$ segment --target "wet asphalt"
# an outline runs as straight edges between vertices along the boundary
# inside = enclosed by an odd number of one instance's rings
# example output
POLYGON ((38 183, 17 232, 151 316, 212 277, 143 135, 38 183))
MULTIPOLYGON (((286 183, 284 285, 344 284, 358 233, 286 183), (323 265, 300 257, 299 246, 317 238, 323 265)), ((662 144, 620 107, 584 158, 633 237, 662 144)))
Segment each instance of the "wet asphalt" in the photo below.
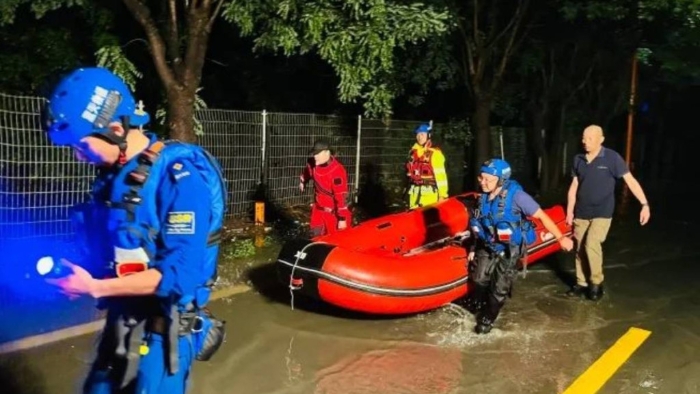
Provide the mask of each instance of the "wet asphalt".
MULTIPOLYGON (((568 298, 565 293, 573 275, 573 255, 562 253, 532 266, 525 279, 520 276, 495 328, 488 336, 473 334, 474 318, 457 303, 423 314, 399 317, 376 317, 348 313, 295 296, 293 310, 288 289, 277 283, 271 265, 258 266, 250 274, 252 290, 213 303, 211 309, 228 323, 228 339, 211 361, 194 363, 190 394, 221 393, 270 394, 275 393, 354 394, 435 393, 561 393, 632 326, 651 331, 651 335, 605 384, 599 393, 700 393, 700 255, 696 227, 698 212, 686 213, 677 204, 654 206, 651 222, 642 228, 637 222, 637 204, 631 202, 629 210, 620 209, 605 245, 605 296, 597 302, 568 298)), ((0 393, 47 394, 77 392, 89 365, 95 334, 91 334, 16 353, 0 355, 0 393)))

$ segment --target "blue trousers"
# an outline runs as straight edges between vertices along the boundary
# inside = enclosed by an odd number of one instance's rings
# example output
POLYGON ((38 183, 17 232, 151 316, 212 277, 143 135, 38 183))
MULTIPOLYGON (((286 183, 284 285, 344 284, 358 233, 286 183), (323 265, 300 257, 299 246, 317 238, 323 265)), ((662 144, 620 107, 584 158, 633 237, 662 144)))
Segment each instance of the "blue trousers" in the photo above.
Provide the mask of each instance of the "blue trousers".
POLYGON ((94 366, 88 376, 84 385, 84 394, 185 394, 187 386, 190 369, 194 358, 192 345, 189 337, 179 337, 179 371, 175 374, 170 376, 167 366, 167 354, 163 336, 150 333, 146 342, 149 349, 148 353, 142 356, 139 364, 138 375, 134 382, 128 385, 124 389, 120 390, 109 369, 104 369, 94 366))

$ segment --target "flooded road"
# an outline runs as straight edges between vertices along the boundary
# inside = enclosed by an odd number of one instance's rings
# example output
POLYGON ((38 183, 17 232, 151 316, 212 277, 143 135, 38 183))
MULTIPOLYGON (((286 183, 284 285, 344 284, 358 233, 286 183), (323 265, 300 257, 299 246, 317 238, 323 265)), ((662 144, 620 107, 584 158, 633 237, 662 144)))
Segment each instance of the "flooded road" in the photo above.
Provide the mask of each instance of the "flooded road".
MULTIPOLYGON (((512 299, 508 301, 491 334, 481 337, 473 333, 474 318, 456 303, 425 314, 396 318, 379 318, 352 314, 295 297, 292 310, 288 290, 277 283, 270 266, 262 266, 250 274, 253 290, 214 302, 211 308, 217 316, 228 321, 228 340, 210 362, 195 362, 190 394, 236 393, 251 394, 298 393, 328 394, 561 393, 633 326, 651 331, 651 335, 607 382, 599 393, 700 393, 700 288, 697 284, 700 271, 700 253, 692 219, 671 209, 652 210, 652 222, 642 229, 631 214, 615 222, 606 245, 606 295, 598 302, 566 298, 567 281, 573 274, 573 254, 563 254, 532 266, 526 277, 517 279, 512 299)), ((47 394, 76 392, 88 366, 93 334, 13 354, 0 356, 1 393, 47 394)))

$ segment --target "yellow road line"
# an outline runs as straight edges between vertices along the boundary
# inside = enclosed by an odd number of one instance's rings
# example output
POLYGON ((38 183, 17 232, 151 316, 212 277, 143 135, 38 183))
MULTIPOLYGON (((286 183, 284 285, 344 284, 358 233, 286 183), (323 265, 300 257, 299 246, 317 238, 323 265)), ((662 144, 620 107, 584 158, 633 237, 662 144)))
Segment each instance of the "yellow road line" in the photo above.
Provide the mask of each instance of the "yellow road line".
MULTIPOLYGON (((67 339, 92 333, 98 331, 104 327, 105 319, 98 320, 45 333, 19 339, 9 342, 0 345, 0 354, 9 353, 28 349, 67 339)), ((245 292, 251 289, 248 285, 235 285, 214 291, 211 296, 211 300, 216 300, 245 292)))
POLYGON ((602 387, 622 365, 650 335, 651 331, 631 327, 626 334, 619 338, 617 342, 611 347, 564 391, 563 394, 592 394, 598 392, 602 387))

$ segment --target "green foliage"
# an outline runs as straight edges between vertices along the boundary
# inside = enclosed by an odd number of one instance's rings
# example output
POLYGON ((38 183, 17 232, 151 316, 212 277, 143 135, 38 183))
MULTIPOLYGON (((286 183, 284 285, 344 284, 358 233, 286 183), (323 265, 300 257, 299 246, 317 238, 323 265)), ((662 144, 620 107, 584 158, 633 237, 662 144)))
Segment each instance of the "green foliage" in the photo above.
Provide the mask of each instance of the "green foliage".
POLYGON ((599 1, 595 0, 589 1, 565 0, 560 0, 560 9, 562 14, 566 19, 573 20, 578 18, 593 19, 600 19, 621 20, 630 16, 631 13, 634 12, 634 6, 635 1, 628 0, 616 1, 599 1))
POLYGON ((505 86, 494 99, 492 112, 500 119, 500 124, 506 124, 510 122, 517 121, 522 117, 522 104, 527 99, 526 94, 518 85, 510 84, 505 86))
POLYGON ((254 256, 256 253, 256 249, 254 243, 252 239, 242 239, 240 240, 235 240, 231 242, 225 243, 222 246, 222 256, 226 258, 248 258, 254 256))
POLYGON ((656 8, 656 18, 648 20, 648 32, 638 52, 640 60, 643 64, 654 67, 658 65, 662 76, 665 80, 682 85, 686 83, 688 78, 695 79, 700 78, 700 0, 681 0, 671 3, 662 2, 665 7, 656 8))
POLYGON ((89 3, 85 0, 2 0, 0 3, 0 26, 10 24, 14 22, 16 14, 19 8, 28 4, 31 10, 39 19, 49 12, 64 7, 80 6, 89 3))
POLYGON ((132 91, 135 91, 136 80, 141 78, 143 74, 135 66, 125 55, 120 46, 115 45, 101 47, 96 53, 97 65, 103 67, 107 68, 122 78, 132 91))
POLYGON ((104 8, 93 2, 87 2, 81 9, 82 16, 91 29, 89 36, 92 43, 95 48, 111 47, 115 47, 119 46, 119 38, 115 29, 115 16, 112 10, 104 8))
POLYGON ((223 11, 223 18, 239 26, 244 37, 255 35, 255 49, 278 51, 287 56, 307 53, 313 51, 330 64, 340 78, 339 97, 342 102, 355 102, 359 99, 363 99, 366 116, 391 115, 391 105, 399 90, 392 77, 396 71, 396 51, 446 32, 449 24, 449 14, 447 10, 417 3, 408 4, 398 1, 370 0, 321 0, 310 2, 290 0, 232 0, 223 11))
POLYGON ((656 21, 674 21, 678 24, 674 27, 687 27, 694 28, 700 20, 700 0, 591 0, 587 1, 567 0, 559 0, 561 13, 568 20, 574 20, 580 18, 591 20, 606 20, 621 21, 627 19, 631 21, 635 19, 644 23, 656 21))
POLYGON ((43 94, 48 84, 54 83, 57 76, 82 64, 93 64, 94 48, 106 47, 97 53, 99 63, 115 70, 122 76, 134 75, 129 69, 136 70, 128 62, 118 47, 118 38, 112 31, 113 12, 92 2, 76 1, 55 1, 40 0, 30 1, 2 1, 0 8, 0 41, 6 49, 0 62, 0 70, 3 77, 0 86, 3 90, 21 93, 43 94))
POLYGON ((408 89, 413 86, 417 87, 417 92, 410 92, 409 103, 415 106, 423 104, 426 96, 431 89, 444 90, 452 89, 460 84, 458 71, 459 63, 454 55, 455 51, 451 40, 447 39, 446 35, 432 36, 420 44, 407 47, 400 55, 398 71, 394 76, 396 80, 397 92, 401 95, 408 89))
POLYGON ((43 23, 36 23, 32 26, 28 26, 19 34, 10 26, 0 27, 0 45, 4 49, 0 59, 0 88, 4 93, 33 94, 43 94, 42 90, 50 80, 81 61, 81 54, 78 48, 78 44, 68 28, 58 27, 53 27, 43 23))
POLYGON ((442 139, 444 142, 454 146, 469 146, 473 140, 474 136, 471 131, 470 123, 468 119, 456 119, 452 118, 446 123, 438 125, 442 139))

